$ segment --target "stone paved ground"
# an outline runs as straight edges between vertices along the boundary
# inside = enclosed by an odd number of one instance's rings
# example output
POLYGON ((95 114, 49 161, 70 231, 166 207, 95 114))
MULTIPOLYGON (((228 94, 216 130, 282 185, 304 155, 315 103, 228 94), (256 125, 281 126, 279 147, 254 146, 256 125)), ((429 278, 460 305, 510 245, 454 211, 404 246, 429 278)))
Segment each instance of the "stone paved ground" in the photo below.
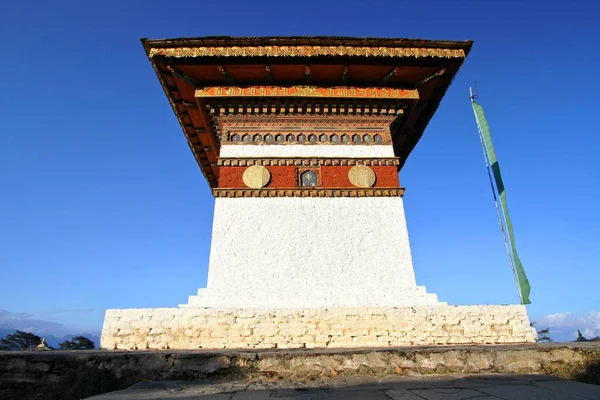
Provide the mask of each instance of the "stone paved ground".
POLYGON ((86 400, 251 400, 324 399, 357 400, 361 399, 386 400, 491 400, 495 399, 514 400, 554 400, 558 399, 575 400, 600 400, 600 386, 591 385, 540 375, 518 375, 500 374, 490 375, 474 374, 472 375, 458 375, 401 377, 391 376, 383 378, 371 377, 340 377, 324 381, 297 382, 271 381, 249 383, 239 382, 224 382, 220 383, 196 381, 192 382, 151 382, 138 384, 128 389, 89 398, 86 400))

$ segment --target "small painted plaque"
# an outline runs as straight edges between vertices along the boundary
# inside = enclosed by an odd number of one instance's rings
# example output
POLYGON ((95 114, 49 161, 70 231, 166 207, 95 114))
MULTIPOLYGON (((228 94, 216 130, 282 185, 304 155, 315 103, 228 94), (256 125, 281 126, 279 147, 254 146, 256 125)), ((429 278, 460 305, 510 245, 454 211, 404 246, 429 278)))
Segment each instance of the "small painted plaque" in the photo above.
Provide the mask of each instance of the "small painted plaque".
POLYGON ((317 185, 317 176, 316 172, 310 170, 303 172, 301 175, 301 186, 306 187, 316 187, 317 185))

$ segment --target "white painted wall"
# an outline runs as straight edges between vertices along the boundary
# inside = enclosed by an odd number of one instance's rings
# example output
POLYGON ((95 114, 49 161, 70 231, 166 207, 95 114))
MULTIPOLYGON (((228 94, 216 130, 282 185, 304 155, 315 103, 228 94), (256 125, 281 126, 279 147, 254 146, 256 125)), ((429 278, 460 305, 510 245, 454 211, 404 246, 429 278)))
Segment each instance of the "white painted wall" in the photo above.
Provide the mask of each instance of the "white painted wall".
POLYGON ((317 157, 347 157, 351 158, 370 157, 394 157, 393 147, 390 145, 310 145, 306 144, 302 145, 240 145, 223 145, 220 149, 220 157, 309 157, 313 156, 317 157))
POLYGON ((398 197, 333 198, 306 198, 285 197, 281 198, 216 198, 208 281, 208 289, 201 289, 198 295, 190 298, 190 305, 209 307, 265 307, 274 308, 346 306, 385 306, 431 304, 439 304, 435 295, 427 294, 424 288, 416 287, 402 198, 398 197))

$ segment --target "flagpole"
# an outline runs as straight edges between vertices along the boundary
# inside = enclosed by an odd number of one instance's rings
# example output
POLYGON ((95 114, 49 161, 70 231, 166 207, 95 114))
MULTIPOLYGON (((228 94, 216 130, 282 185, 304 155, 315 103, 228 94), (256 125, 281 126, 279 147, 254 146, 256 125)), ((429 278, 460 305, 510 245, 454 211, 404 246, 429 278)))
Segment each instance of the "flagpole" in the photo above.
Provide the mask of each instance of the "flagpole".
MULTIPOLYGON (((512 254, 512 249, 507 238, 505 228, 505 223, 502 217, 499 206, 499 202, 490 172, 490 163, 487 156, 483 139, 483 134, 480 126, 480 122, 474 109, 473 109, 483 154, 484 159, 493 195, 495 207, 497 212, 499 224, 504 241, 507 254, 511 265, 521 304, 523 304, 523 297, 521 291, 521 287, 512 254)), ((470 100, 473 104, 475 97, 473 93, 472 87, 470 87, 470 100)))

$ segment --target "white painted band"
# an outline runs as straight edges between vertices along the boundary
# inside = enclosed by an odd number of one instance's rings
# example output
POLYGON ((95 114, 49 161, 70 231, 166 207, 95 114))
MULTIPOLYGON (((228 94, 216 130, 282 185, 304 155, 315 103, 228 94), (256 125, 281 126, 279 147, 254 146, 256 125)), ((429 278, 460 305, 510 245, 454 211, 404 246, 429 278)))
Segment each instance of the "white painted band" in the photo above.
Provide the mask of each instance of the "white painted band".
POLYGON ((237 144, 235 145, 223 145, 220 149, 220 157, 346 157, 350 158, 373 157, 394 157, 393 147, 385 145, 249 145, 237 144))

